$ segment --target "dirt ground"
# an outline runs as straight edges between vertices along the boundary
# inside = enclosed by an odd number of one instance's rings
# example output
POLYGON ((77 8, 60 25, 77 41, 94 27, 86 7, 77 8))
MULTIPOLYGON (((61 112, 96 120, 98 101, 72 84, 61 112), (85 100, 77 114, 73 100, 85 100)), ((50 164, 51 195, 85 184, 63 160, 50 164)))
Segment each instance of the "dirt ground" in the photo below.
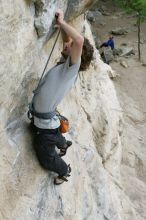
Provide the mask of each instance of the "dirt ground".
MULTIPOLYGON (((146 20, 142 23, 141 28, 141 63, 139 60, 138 62, 137 34, 136 17, 131 15, 127 15, 122 9, 116 8, 108 2, 103 3, 102 0, 102 6, 106 12, 110 16, 99 16, 93 24, 94 29, 97 34, 97 38, 102 42, 106 41, 108 39, 109 33, 112 29, 115 29, 119 27, 126 29, 128 32, 127 34, 119 36, 114 36, 115 48, 123 48, 122 44, 125 43, 128 45, 125 47, 133 47, 136 55, 132 55, 127 58, 122 57, 118 57, 118 61, 111 61, 110 65, 114 71, 120 75, 113 81, 117 92, 118 97, 124 112, 128 112, 130 103, 126 103, 130 98, 131 100, 137 108, 143 114, 143 119, 146 123, 146 66, 143 66, 143 64, 146 64, 146 20), (120 65, 120 60, 124 60, 127 63, 128 67, 126 68, 120 65)), ((144 133, 146 134, 146 128, 144 133)))
POLYGON ((96 37, 102 42, 106 41, 108 38, 110 30, 120 27, 128 30, 127 34, 123 36, 114 36, 115 46, 117 48, 122 48, 122 44, 126 43, 128 47, 133 47, 135 51, 135 55, 132 55, 128 58, 118 57, 119 62, 113 61, 110 64, 113 70, 115 70, 119 75, 113 81, 117 94, 117 96, 122 107, 123 117, 123 129, 122 142, 123 156, 121 166, 122 181, 126 194, 132 203, 134 209, 139 217, 136 219, 146 219, 146 211, 144 211, 146 206, 146 67, 141 64, 146 63, 146 21, 142 24, 141 29, 141 49, 142 57, 141 62, 138 61, 137 36, 136 18, 131 15, 127 15, 120 9, 114 7, 110 4, 102 1, 102 5, 107 13, 110 15, 106 16, 99 16, 93 24, 93 28, 97 35, 96 37), (129 66, 126 68, 120 65, 120 59, 124 60, 129 66))
MULTIPOLYGON (((136 18, 131 15, 125 14, 122 9, 116 8, 108 3, 105 3, 104 7, 105 7, 106 12, 110 14, 109 16, 99 16, 94 24, 93 22, 94 29, 97 34, 97 38, 102 42, 106 41, 108 39, 109 33, 112 29, 115 29, 119 27, 126 29, 128 32, 126 35, 114 36, 115 48, 123 48, 122 44, 125 43, 128 45, 125 47, 133 47, 136 55, 132 55, 128 58, 118 57, 118 61, 123 60, 128 64, 128 68, 121 67, 120 62, 111 61, 110 66, 120 75, 114 82, 117 93, 120 95, 122 91, 135 100, 143 113, 146 113, 146 68, 141 64, 146 64, 146 20, 141 26, 141 62, 138 61, 137 36, 137 26, 135 26, 136 22, 136 18)), ((122 97, 120 96, 121 101, 122 97)), ((102 4, 103 7, 103 1, 102 4)))
MULTIPOLYGON (((136 55, 132 55, 127 58, 122 57, 118 57, 118 61, 113 61, 109 64, 115 72, 119 75, 113 82, 120 102, 123 109, 123 113, 126 112, 132 115, 133 112, 129 112, 129 108, 132 111, 129 101, 130 100, 136 108, 140 111, 143 116, 142 119, 142 123, 146 122, 146 66, 143 66, 143 64, 146 64, 146 20, 142 23, 141 28, 141 62, 138 60, 137 37, 137 26, 135 26, 136 22, 136 17, 129 15, 125 14, 123 10, 115 7, 108 2, 103 2, 103 0, 101 4, 104 9, 109 16, 99 16, 94 23, 92 23, 94 30, 97 34, 97 38, 102 42, 106 41, 108 38, 110 30, 120 27, 129 30, 127 34, 119 36, 114 36, 115 48, 123 48, 122 44, 125 43, 128 45, 125 47, 133 47, 136 55), (120 60, 124 60, 127 63, 128 67, 126 68, 120 65, 120 60)), ((146 136, 146 125, 144 128, 144 133, 146 136)))

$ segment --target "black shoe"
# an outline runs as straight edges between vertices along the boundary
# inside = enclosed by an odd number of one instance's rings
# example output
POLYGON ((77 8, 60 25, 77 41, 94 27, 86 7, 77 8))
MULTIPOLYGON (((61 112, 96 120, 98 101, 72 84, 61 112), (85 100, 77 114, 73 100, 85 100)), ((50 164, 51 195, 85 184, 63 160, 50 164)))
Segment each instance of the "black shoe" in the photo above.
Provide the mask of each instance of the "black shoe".
POLYGON ((68 181, 66 177, 69 177, 71 172, 71 168, 69 163, 68 168, 68 170, 66 175, 64 176, 59 176, 54 179, 54 183, 55 185, 59 185, 63 183, 63 182, 67 182, 68 181))
POLYGON ((72 144, 72 142, 70 141, 66 141, 66 143, 61 149, 60 147, 60 151, 59 156, 61 157, 65 155, 66 155, 67 150, 72 144))
POLYGON ((63 183, 65 180, 65 182, 69 181, 65 178, 67 177, 61 176, 63 177, 59 176, 54 179, 54 183, 55 185, 59 185, 63 183))

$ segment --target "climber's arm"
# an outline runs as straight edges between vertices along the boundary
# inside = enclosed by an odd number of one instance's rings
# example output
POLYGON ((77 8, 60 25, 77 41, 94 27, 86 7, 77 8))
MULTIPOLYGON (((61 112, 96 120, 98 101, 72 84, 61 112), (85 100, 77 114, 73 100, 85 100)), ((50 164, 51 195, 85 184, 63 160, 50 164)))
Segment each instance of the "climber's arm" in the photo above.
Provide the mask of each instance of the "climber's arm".
MULTIPOLYGON (((66 34, 66 32, 61 28, 61 36, 62 36, 62 40, 63 40, 63 46, 64 46, 64 43, 71 42, 72 41, 72 38, 66 34)), ((65 48, 63 47, 63 48, 65 48)))
POLYGON ((80 33, 79 33, 72 27, 64 21, 63 12, 60 10, 59 9, 56 13, 57 17, 57 21, 61 28, 63 35, 62 34, 63 40, 64 43, 66 39, 69 43, 70 39, 72 39, 72 44, 70 56, 71 56, 71 63, 74 64, 78 61, 79 57, 81 56, 82 50, 84 39, 80 33))

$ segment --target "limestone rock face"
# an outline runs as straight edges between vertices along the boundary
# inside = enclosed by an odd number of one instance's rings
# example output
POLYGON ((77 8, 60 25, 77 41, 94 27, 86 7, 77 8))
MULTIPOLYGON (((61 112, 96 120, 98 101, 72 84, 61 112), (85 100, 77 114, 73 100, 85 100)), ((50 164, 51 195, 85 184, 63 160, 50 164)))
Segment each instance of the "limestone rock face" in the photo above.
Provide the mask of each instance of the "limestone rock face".
POLYGON ((61 8, 64 12, 64 8, 65 10, 67 6, 65 0, 60 1, 56 1, 52 0, 51 1, 43 0, 34 0, 35 15, 35 19, 34 22, 38 37, 42 37, 47 35, 48 39, 49 37, 55 30, 53 28, 53 24, 55 12, 58 8, 61 8))
MULTIPOLYGON (((32 148, 32 138, 29 129, 29 122, 26 115, 28 102, 31 100, 31 92, 35 87, 44 67, 55 38, 54 35, 45 45, 43 40, 38 38, 34 25, 36 13, 36 6, 34 2, 41 6, 42 12, 38 8, 37 16, 44 13, 44 6, 50 4, 50 14, 57 6, 52 4, 56 1, 37 1, 21 0, 9 1, 1 0, 0 27, 0 58, 1 62, 0 71, 1 82, 0 87, 0 104, 1 102, 0 115, 1 120, 0 127, 1 142, 0 147, 0 219, 17 220, 61 220, 65 219, 74 220, 92 219, 93 220, 121 220, 125 219, 130 220, 142 220, 137 215, 128 197, 126 197, 121 183, 120 168, 122 153, 121 139, 122 129, 122 119, 121 108, 119 104, 113 84, 109 77, 109 71, 112 76, 112 71, 110 67, 102 62, 98 52, 95 47, 90 27, 83 16, 73 19, 73 25, 81 32, 83 32, 83 26, 85 35, 91 42, 94 46, 94 59, 88 71, 79 73, 78 79, 76 85, 70 93, 63 101, 59 107, 63 114, 67 116, 70 120, 71 126, 70 132, 65 137, 73 141, 73 146, 68 151, 65 161, 71 164, 72 172, 69 182, 57 187, 53 183, 53 178, 55 174, 43 170, 38 163, 32 148)), ((61 39, 59 38, 50 61, 48 68, 52 67, 59 60, 60 54, 62 48, 61 39)), ((83 12, 93 1, 79 1, 74 1, 74 11, 83 12)), ((65 11, 65 1, 58 1, 65 11)), ((46 20, 44 26, 50 27, 50 20, 46 20)), ((77 17, 75 13, 72 17, 77 17)), ((136 163, 141 163, 138 159, 136 163)))
POLYGON ((54 31, 52 25, 54 18, 55 11, 59 8, 63 10, 65 14, 65 18, 68 20, 71 20, 78 16, 82 14, 94 4, 99 0, 94 1, 92 0, 68 0, 70 1, 64 0, 61 1, 57 0, 53 0, 49 1, 45 0, 34 0, 35 10, 35 26, 39 37, 45 36, 45 38, 47 34, 47 38, 51 36, 51 35, 54 31), (49 34, 48 32, 49 30, 49 34))
POLYGON ((88 10, 90 8, 97 2, 99 1, 97 0, 75 0, 71 1, 71 0, 68 3, 67 16, 69 19, 70 20, 71 20, 76 17, 82 14, 88 10))

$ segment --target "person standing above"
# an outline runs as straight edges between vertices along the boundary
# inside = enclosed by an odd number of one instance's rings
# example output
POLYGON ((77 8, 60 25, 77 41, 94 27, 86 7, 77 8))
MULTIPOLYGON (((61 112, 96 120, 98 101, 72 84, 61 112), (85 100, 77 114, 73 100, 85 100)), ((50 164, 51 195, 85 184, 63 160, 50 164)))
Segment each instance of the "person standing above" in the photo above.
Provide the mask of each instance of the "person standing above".
POLYGON ((32 102, 33 110, 33 123, 35 128, 34 141, 34 148, 38 159, 43 168, 55 172, 59 175, 54 179, 54 184, 58 185, 64 182, 64 181, 68 181, 67 178, 70 174, 71 170, 70 165, 67 165, 61 157, 65 155, 68 147, 71 146, 72 142, 66 140, 60 132, 60 121, 58 116, 56 112, 56 108, 61 101, 69 92, 76 81, 79 69, 83 71, 87 69, 90 64, 91 60, 93 56, 93 48, 88 39, 84 39, 82 35, 78 32, 65 21, 63 12, 59 9, 55 14, 56 19, 56 23, 61 29, 61 33, 63 41, 63 45, 62 56, 60 60, 54 67, 49 70, 43 78, 38 88, 35 90, 34 95, 32 102), (60 153, 58 154, 54 147, 60 148, 60 153))

